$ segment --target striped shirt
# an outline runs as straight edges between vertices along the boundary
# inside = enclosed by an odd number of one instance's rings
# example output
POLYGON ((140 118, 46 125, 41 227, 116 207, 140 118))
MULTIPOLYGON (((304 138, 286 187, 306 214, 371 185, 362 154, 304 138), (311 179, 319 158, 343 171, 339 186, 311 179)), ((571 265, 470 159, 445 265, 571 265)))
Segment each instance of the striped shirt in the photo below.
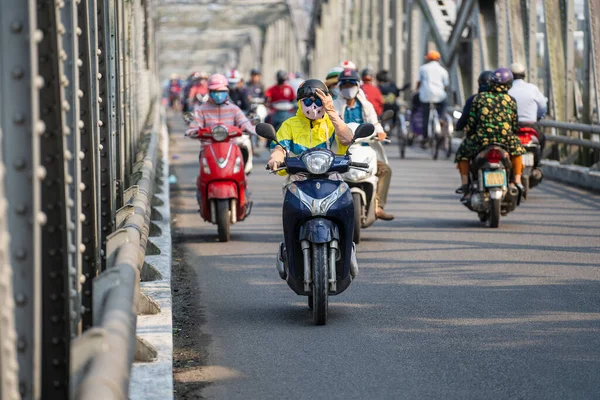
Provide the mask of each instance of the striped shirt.
POLYGON ((191 122, 187 131, 188 135, 194 133, 201 128, 211 128, 216 125, 223 124, 221 125, 235 126, 239 127, 243 130, 250 133, 255 134, 255 128, 250 122, 238 106, 228 101, 221 105, 215 105, 212 101, 208 101, 197 108, 194 114, 194 121, 191 122))

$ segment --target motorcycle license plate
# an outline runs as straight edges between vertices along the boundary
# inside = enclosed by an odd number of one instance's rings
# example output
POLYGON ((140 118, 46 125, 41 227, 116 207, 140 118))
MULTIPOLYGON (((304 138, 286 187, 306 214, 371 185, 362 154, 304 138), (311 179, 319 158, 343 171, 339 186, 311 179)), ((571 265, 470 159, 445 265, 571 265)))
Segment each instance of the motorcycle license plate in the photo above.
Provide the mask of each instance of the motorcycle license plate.
POLYGON ((505 185, 506 181, 506 176, 505 171, 486 171, 484 174, 484 187, 501 187, 505 185))
POLYGON ((526 167, 532 167, 534 164, 534 157, 533 153, 527 153, 523 155, 522 154, 523 165, 526 167))

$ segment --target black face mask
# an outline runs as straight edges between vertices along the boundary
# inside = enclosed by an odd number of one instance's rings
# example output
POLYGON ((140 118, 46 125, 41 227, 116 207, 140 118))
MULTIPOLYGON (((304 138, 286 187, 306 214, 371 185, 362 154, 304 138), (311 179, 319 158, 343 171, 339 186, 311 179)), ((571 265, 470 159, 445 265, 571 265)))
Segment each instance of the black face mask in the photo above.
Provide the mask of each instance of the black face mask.
POLYGON ((277 81, 279 85, 283 85, 285 82, 285 80, 283 79, 278 79, 277 81))

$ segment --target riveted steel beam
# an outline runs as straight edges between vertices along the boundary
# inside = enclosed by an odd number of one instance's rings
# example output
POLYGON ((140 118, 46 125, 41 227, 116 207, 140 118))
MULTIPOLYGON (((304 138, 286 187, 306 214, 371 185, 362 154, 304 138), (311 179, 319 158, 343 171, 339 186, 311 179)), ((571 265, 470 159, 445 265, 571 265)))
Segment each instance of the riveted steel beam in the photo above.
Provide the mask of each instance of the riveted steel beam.
POLYGON ((82 204, 81 211, 84 217, 82 223, 82 242, 85 247, 82 257, 82 273, 85 280, 82 287, 82 305, 83 309, 82 324, 83 329, 89 329, 92 325, 92 303, 93 289, 92 280, 98 275, 100 268, 101 233, 99 224, 100 218, 100 206, 101 202, 98 196, 100 192, 98 121, 99 109, 98 78, 98 51, 96 8, 96 0, 82 0, 78 6, 78 20, 81 33, 79 40, 79 59, 81 63, 79 70, 79 76, 80 88, 82 96, 80 100, 80 119, 81 151, 83 155, 81 162, 82 185, 81 200, 82 204))
MULTIPOLYGON (((115 138, 117 126, 117 107, 118 101, 117 97, 116 46, 116 32, 114 8, 114 0, 97 0, 97 35, 98 69, 99 89, 98 98, 102 100, 99 109, 99 119, 97 123, 99 127, 100 157, 100 213, 101 247, 105 248, 106 238, 114 229, 115 212, 117 208, 116 197, 116 151, 115 138)), ((105 257, 101 256, 102 268, 105 269, 105 257)))
MULTIPOLYGON (((13 273, 12 266, 10 262, 10 235, 7 230, 6 212, 8 207, 5 195, 4 182, 5 167, 3 162, 2 147, 2 124, 0 119, 0 319, 3 321, 0 324, 0 398, 8 400, 17 400, 20 398, 18 390, 18 369, 16 349, 16 334, 14 322, 15 304, 13 298, 13 273)), ((2 81, 0 81, 0 93, 2 89, 2 81)), ((0 107, 2 106, 1 97, 0 98, 0 107)))
POLYGON ((22 399, 38 399, 41 395, 41 230, 45 217, 41 210, 41 185, 45 172, 40 163, 40 142, 37 137, 45 128, 39 117, 38 88, 43 82, 38 76, 38 42, 44 34, 37 30, 36 5, 35 0, 6 0, 0 2, 0 78, 3 87, 0 93, 0 122, 3 133, 3 156, 5 168, 4 185, 12 189, 5 193, 7 204, 7 230, 11 233, 10 250, 10 263, 14 269, 13 286, 15 301, 15 321, 17 336, 17 358, 19 366, 18 378, 19 390, 22 399))
POLYGON ((68 183, 67 200, 67 206, 69 210, 69 219, 67 223, 67 233, 70 238, 69 241, 76 249, 68 254, 69 262, 69 271, 71 335, 76 336, 81 332, 81 278, 82 274, 81 265, 82 258, 81 253, 86 250, 82 240, 82 227, 83 217, 81 203, 82 177, 81 162, 85 155, 81 152, 80 119, 80 99, 83 94, 79 86, 79 36, 81 32, 78 24, 76 0, 65 0, 60 10, 60 14, 64 30, 62 38, 62 46, 65 54, 64 65, 64 96, 69 105, 65 112, 65 126, 67 130, 65 159, 67 163, 68 173, 72 178, 68 183))
POLYGON ((66 161, 67 145, 67 136, 71 134, 66 124, 66 112, 72 107, 65 97, 64 87, 68 84, 64 72, 63 63, 67 57, 61 42, 66 31, 60 16, 60 2, 37 0, 38 11, 37 16, 38 28, 45 33, 38 46, 39 56, 39 71, 45 83, 40 90, 40 116, 45 126, 45 131, 40 137, 41 162, 47 174, 42 186, 42 208, 48 219, 42 230, 42 327, 42 398, 67 398, 69 391, 69 355, 71 335, 70 326, 71 313, 69 299, 71 293, 69 255, 78 250, 68 234, 70 216, 68 186, 73 180, 73 176, 69 173, 66 161))

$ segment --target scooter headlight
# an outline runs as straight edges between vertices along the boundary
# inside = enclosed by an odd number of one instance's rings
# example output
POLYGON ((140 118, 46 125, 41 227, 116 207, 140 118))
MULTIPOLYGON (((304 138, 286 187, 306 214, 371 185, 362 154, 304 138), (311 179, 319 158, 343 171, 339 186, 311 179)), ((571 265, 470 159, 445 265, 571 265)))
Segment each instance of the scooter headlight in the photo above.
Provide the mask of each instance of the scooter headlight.
POLYGON ((330 152, 324 151, 314 151, 303 155, 302 160, 306 166, 307 170, 312 174, 319 175, 325 174, 330 168, 334 160, 334 156, 330 152))
POLYGON ((221 125, 216 125, 218 126, 213 127, 211 132, 212 136, 215 141, 221 142, 227 139, 229 133, 227 128, 225 126, 221 125))

